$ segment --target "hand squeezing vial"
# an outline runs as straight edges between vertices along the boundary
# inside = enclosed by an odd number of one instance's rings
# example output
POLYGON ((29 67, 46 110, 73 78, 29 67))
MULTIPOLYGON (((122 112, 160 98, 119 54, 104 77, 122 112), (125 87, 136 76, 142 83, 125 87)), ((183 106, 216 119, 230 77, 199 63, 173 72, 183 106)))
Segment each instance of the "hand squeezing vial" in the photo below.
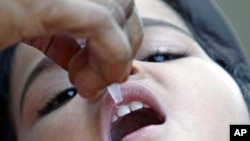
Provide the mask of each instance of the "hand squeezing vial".
MULTIPOLYGON (((114 83, 110 85, 107 87, 107 89, 113 100, 116 104, 122 101, 123 100, 121 92, 120 85, 118 83, 114 83)), ((76 39, 76 41, 80 46, 82 48, 86 47, 86 40, 80 39, 76 39)))

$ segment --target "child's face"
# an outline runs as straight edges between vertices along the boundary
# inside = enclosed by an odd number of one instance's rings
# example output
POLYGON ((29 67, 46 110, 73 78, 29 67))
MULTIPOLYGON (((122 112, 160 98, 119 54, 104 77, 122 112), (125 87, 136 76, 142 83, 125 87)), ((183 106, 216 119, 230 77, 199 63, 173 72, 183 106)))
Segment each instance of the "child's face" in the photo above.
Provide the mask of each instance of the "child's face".
MULTIPOLYGON (((173 11, 170 7, 166 6, 158 0, 136 0, 139 12, 144 19, 145 25, 145 37, 142 45, 137 54, 133 63, 133 70, 128 81, 120 86, 124 95, 124 100, 121 104, 123 108, 118 110, 105 91, 100 98, 93 100, 86 100, 75 94, 74 90, 70 89, 72 86, 69 81, 67 72, 62 69, 49 60, 40 52, 23 44, 19 45, 14 61, 11 82, 12 109, 12 114, 19 139, 25 141, 110 141, 110 136, 114 136, 113 141, 118 141, 126 135, 123 141, 179 141, 183 140, 198 141, 229 141, 229 125, 249 123, 248 113, 240 91, 234 80, 221 68, 208 57, 194 39, 188 35, 190 33, 181 20, 173 11), (125 105, 129 104, 134 108, 139 108, 139 109, 124 116, 129 110, 125 105), (117 113, 122 115, 112 124, 112 118, 117 113), (51 102, 57 92, 63 92, 55 101, 51 102), (144 108, 140 109, 143 104, 139 102, 144 102, 144 108), (170 25, 178 26, 180 29, 176 28, 170 25), (45 107, 49 102, 49 106, 45 107)), ((93 83, 89 85, 95 85, 95 81, 93 83)))

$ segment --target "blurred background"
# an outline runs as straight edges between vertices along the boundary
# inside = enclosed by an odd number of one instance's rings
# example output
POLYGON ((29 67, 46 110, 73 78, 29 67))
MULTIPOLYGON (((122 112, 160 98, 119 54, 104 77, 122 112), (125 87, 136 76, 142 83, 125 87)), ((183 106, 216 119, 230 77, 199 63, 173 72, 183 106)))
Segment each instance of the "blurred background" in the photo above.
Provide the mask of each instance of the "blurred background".
POLYGON ((250 61, 250 0, 214 0, 220 8, 224 13, 224 15, 229 22, 230 20, 230 23, 234 30, 238 35, 239 41, 240 41, 244 51, 248 58, 249 63, 250 61))

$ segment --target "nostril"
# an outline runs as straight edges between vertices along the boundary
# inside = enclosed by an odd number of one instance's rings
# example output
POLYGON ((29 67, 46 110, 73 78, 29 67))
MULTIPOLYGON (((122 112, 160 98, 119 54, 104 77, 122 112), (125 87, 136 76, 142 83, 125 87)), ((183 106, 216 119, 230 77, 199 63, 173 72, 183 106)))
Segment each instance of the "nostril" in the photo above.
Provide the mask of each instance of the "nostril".
POLYGON ((132 66, 130 73, 130 75, 136 75, 138 73, 138 69, 136 67, 132 66))
POLYGON ((145 71, 145 70, 142 66, 141 67, 139 63, 135 62, 134 62, 131 68, 130 72, 128 76, 128 80, 141 80, 145 78, 146 78, 146 74, 147 74, 145 71))

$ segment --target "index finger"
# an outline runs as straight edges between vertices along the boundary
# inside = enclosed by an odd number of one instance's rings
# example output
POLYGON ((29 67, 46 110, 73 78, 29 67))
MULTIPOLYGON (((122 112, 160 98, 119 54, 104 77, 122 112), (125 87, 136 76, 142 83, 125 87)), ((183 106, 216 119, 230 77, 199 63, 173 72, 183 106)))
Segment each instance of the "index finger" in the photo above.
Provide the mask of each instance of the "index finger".
POLYGON ((68 4, 68 3, 59 4, 50 11, 44 18, 42 22, 47 29, 55 29, 55 31, 61 31, 76 38, 88 38, 88 56, 80 56, 85 57, 88 62, 79 68, 79 65, 69 65, 72 64, 82 64, 84 60, 74 59, 77 53, 78 55, 78 50, 73 49, 71 46, 75 44, 72 43, 72 45, 62 44, 65 40, 61 43, 58 37, 56 41, 59 41, 55 44, 53 41, 50 46, 40 46, 34 45, 38 48, 60 65, 64 68, 68 70, 71 82, 76 85, 78 91, 84 95, 85 91, 90 91, 89 82, 92 81, 96 81, 96 79, 89 79, 92 78, 97 78, 100 85, 90 90, 98 90, 113 82, 120 82, 125 75, 129 67, 129 62, 133 59, 132 50, 130 44, 127 37, 124 33, 123 30, 113 17, 113 15, 105 8, 97 4, 90 2, 85 2, 85 1, 80 4, 72 0, 72 3, 68 4), (111 72, 108 71, 115 65, 117 69, 111 72), (84 70, 89 70, 90 74, 86 74, 84 70), (95 13, 95 16, 89 16, 93 13, 95 13), (61 11, 63 6, 65 10, 61 11), (120 56, 116 54, 121 53, 120 56), (65 56, 67 56, 65 61, 65 56), (97 62, 94 60, 99 60, 97 62), (70 50, 67 52, 66 50, 70 50), (84 18, 81 17, 88 17, 84 18), (82 83, 87 82, 89 83, 82 83))

